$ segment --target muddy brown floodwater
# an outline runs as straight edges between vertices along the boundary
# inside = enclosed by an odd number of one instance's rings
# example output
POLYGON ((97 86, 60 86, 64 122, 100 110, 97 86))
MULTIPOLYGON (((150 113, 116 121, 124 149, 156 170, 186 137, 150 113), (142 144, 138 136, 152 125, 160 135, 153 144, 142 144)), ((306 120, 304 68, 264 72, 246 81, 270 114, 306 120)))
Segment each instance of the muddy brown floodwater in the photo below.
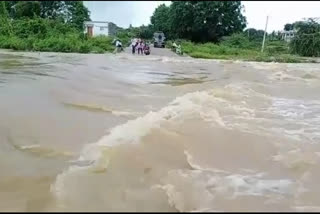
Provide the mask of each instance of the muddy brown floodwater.
POLYGON ((39 53, 0 52, 0 211, 302 211, 320 211, 320 95, 320 64, 293 64, 259 63, 204 60, 156 53, 153 49, 150 56, 134 56, 127 53, 112 55, 39 53))

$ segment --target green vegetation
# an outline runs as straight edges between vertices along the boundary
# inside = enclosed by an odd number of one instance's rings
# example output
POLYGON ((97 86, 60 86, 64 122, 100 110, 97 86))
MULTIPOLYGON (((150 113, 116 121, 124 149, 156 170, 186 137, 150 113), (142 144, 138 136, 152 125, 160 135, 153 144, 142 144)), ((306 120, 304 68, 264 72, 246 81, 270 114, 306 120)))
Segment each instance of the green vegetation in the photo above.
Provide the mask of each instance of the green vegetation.
MULTIPOLYGON (((118 29, 117 38, 121 38, 123 45, 129 45, 131 37, 139 37, 146 40, 151 40, 155 31, 163 31, 168 39, 167 47, 172 46, 172 41, 180 41, 183 52, 195 58, 244 60, 273 62, 302 62, 306 61, 305 57, 320 57, 320 24, 314 20, 299 21, 291 24, 289 23, 284 26, 284 30, 294 30, 298 32, 295 37, 289 44, 282 40, 280 33, 273 32, 266 35, 266 42, 264 52, 260 52, 264 31, 251 28, 244 30, 246 26, 246 17, 242 14, 243 8, 240 1, 173 1, 170 6, 162 5, 156 8, 150 20, 151 24, 146 26, 132 27, 125 29, 118 29)), ((97 53, 111 52, 114 48, 112 42, 114 38, 103 36, 89 38, 83 34, 83 22, 90 19, 90 13, 81 1, 0 1, 0 48, 7 48, 17 50, 62 52, 97 53)))
POLYGON ((144 39, 152 39, 154 31, 163 31, 165 34, 167 39, 174 39, 178 38, 183 39, 190 40, 194 42, 216 42, 220 41, 222 37, 231 35, 234 33, 241 33, 246 26, 246 19, 242 14, 242 6, 240 1, 173 1, 171 5, 169 6, 162 4, 156 8, 150 20, 151 24, 147 26, 135 27, 130 27, 122 32, 132 35, 130 36, 140 37, 144 39))
POLYGON ((319 57, 320 55, 320 24, 314 20, 312 19, 308 19, 307 21, 303 22, 297 22, 293 25, 297 30, 297 34, 295 38, 290 42, 291 51, 302 56, 315 57, 319 57))
MULTIPOLYGON (((83 21, 89 20, 89 11, 84 6, 82 2, 62 1, 27 1, 25 2, 11 1, 6 2, 0 1, 0 48, 17 50, 38 51, 58 52, 99 53, 110 52, 114 50, 112 42, 114 38, 103 36, 88 38, 83 34, 83 21)), ((124 41, 127 42, 128 38, 124 38, 124 41)))
POLYGON ((246 19, 242 14, 242 6, 240 1, 173 1, 170 6, 160 5, 154 12, 151 18, 151 26, 154 31, 163 31, 167 37, 171 39, 175 38, 186 39, 195 42, 218 42, 222 37, 231 35, 234 33, 242 32, 246 25, 246 19))
POLYGON ((80 30, 84 29, 83 28, 83 22, 90 20, 89 10, 84 6, 82 1, 6 1, 0 3, 1 4, 5 4, 1 7, 5 7, 9 18, 16 20, 29 18, 30 19, 36 18, 36 17, 40 18, 53 20, 63 22, 71 25, 75 27, 80 30))
POLYGON ((307 60, 303 56, 320 56, 320 41, 319 24, 313 21, 297 22, 285 25, 283 29, 288 30, 298 29, 298 33, 291 43, 287 43, 282 40, 280 32, 274 32, 267 34, 264 52, 261 54, 261 45, 265 31, 251 28, 242 31, 246 26, 246 19, 242 14, 242 6, 240 1, 223 1, 219 2, 215 1, 208 2, 194 1, 174 2, 169 6, 161 5, 155 10, 151 19, 150 29, 163 31, 170 40, 167 44, 167 47, 172 47, 172 40, 182 40, 181 44, 183 52, 195 58, 220 59, 227 59, 274 62, 304 62, 307 60))
POLYGON ((277 41, 275 42, 269 42, 268 48, 266 48, 265 52, 261 53, 260 48, 260 44, 258 47, 254 42, 250 42, 246 37, 236 34, 227 38, 219 44, 210 43, 198 44, 186 41, 181 42, 183 48, 183 52, 195 58, 216 59, 242 60, 249 61, 279 62, 296 63, 305 61, 303 58, 298 56, 289 54, 288 49, 285 43, 277 41))
POLYGON ((15 20, 11 23, 12 33, 5 35, 6 34, 0 36, 0 46, 1 48, 17 50, 37 51, 58 52, 73 52, 86 53, 93 52, 100 53, 113 51, 112 38, 103 36, 91 38, 87 38, 77 29, 67 24, 52 20, 39 18, 29 19, 15 20))

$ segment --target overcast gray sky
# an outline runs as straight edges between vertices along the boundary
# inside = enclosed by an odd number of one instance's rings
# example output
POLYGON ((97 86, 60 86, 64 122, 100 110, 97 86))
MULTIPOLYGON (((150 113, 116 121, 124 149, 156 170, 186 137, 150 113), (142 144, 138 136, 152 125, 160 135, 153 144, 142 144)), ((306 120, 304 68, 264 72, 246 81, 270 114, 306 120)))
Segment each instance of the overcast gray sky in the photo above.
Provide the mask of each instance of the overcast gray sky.
MULTIPOLYGON (((267 14, 269 17, 268 32, 275 30, 282 30, 285 24, 300 20, 303 18, 312 17, 320 17, 320 1, 290 1, 292 2, 284 1, 242 1, 242 3, 245 7, 245 16, 247 17, 248 27, 252 27, 258 29, 264 29, 267 14)), ((159 5, 163 3, 170 5, 171 1, 93 1, 84 1, 85 4, 91 12, 91 19, 95 21, 110 21, 122 27, 127 27, 131 24, 135 26, 145 25, 150 23, 150 18, 155 8, 159 5)))

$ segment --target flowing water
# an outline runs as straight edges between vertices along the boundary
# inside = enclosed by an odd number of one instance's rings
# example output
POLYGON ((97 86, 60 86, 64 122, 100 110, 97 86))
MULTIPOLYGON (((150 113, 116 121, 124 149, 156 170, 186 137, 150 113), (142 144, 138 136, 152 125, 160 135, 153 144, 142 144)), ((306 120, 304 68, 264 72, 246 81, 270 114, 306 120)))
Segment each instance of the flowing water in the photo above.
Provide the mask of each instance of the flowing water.
POLYGON ((170 56, 133 56, 129 54, 109 55, 95 55, 40 53, 22 53, 0 52, 0 211, 320 211, 320 95, 320 66, 316 64, 286 64, 213 61, 170 56))

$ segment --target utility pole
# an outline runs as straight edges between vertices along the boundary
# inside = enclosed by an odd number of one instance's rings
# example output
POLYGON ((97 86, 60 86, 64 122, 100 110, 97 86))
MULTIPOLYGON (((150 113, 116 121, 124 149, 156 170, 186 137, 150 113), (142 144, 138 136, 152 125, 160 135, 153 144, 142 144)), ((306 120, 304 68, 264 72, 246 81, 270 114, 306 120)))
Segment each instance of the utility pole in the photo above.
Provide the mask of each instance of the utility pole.
POLYGON ((267 15, 266 22, 266 23, 264 35, 262 45, 261 52, 263 52, 265 43, 266 34, 268 22, 268 17, 267 15))

